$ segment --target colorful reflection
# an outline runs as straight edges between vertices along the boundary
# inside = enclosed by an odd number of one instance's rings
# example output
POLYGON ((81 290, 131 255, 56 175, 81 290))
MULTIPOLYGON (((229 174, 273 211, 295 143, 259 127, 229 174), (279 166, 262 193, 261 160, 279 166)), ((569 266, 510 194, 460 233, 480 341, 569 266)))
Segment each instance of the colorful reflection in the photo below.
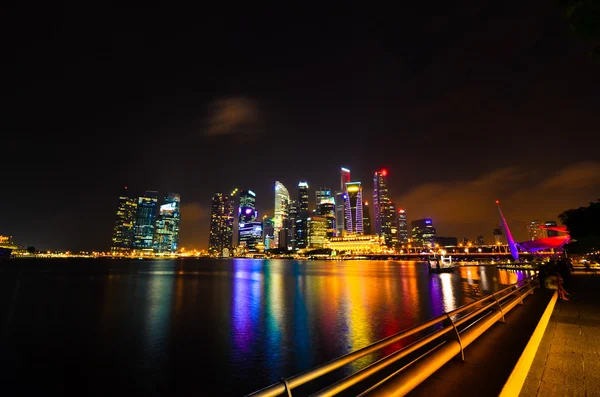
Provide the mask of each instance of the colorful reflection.
POLYGON ((164 354, 161 348, 168 336, 170 326, 174 281, 175 279, 173 275, 153 274, 148 277, 147 286, 147 301, 143 306, 147 309, 146 314, 144 331, 143 335, 145 358, 143 365, 149 368, 156 366, 156 361, 160 360, 164 354))
POLYGON ((245 352, 250 352, 255 338, 255 332, 259 318, 261 309, 262 288, 263 276, 261 272, 260 264, 244 262, 239 260, 234 262, 233 267, 233 285, 232 314, 232 328, 234 344, 235 348, 245 352))

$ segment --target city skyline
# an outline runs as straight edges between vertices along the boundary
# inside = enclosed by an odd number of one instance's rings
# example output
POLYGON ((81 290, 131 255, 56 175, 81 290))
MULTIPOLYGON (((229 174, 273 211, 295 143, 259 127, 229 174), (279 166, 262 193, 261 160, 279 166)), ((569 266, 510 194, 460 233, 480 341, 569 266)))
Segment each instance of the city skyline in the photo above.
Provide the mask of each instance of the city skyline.
POLYGON ((344 16, 331 7, 315 13, 307 9, 277 19, 263 6, 231 10, 212 4, 215 17, 198 23, 194 13, 174 8, 128 9, 82 5, 86 19, 66 17, 62 6, 34 15, 24 6, 6 10, 7 61, 5 67, 3 143, 8 150, 2 160, 8 194, 0 195, 0 234, 13 236, 16 242, 45 249, 94 250, 106 248, 113 226, 115 202, 123 185, 135 190, 176 191, 182 195, 181 247, 206 248, 211 200, 215 191, 230 192, 233 187, 255 191, 259 216, 272 212, 272 182, 279 180, 290 189, 302 181, 339 191, 339 166, 352 169, 352 180, 362 181, 364 195, 372 205, 372 172, 387 168, 391 201, 399 208, 406 208, 410 219, 431 218, 441 236, 490 236, 498 224, 492 200, 500 199, 509 221, 515 221, 515 233, 527 238, 526 223, 536 219, 550 222, 562 211, 584 205, 600 197, 597 121, 599 74, 597 65, 587 55, 587 44, 571 35, 559 8, 550 3, 526 2, 517 14, 508 2, 493 7, 477 2, 441 2, 438 15, 431 15, 429 3, 408 4, 408 17, 401 21, 394 14, 370 13, 352 4, 344 16))

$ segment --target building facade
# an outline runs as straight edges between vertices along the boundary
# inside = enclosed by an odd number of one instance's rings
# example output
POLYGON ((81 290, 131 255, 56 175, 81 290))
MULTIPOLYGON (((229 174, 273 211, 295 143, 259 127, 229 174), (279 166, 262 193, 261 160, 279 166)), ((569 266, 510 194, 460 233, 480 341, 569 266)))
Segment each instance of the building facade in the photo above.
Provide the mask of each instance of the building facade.
POLYGON ((111 249, 112 253, 129 253, 133 249, 135 232, 135 226, 137 210, 137 201, 135 197, 130 197, 126 187, 125 186, 119 197, 117 206, 115 224, 113 230, 111 249))
POLYGON ((326 218, 327 222, 327 237, 329 238, 337 236, 336 223, 336 205, 334 197, 323 198, 318 207, 318 213, 322 216, 326 218))
POLYGON ((368 235, 372 234, 371 225, 370 209, 367 201, 363 201, 363 234, 368 235))
POLYGON ((158 218, 157 218, 154 237, 154 252, 161 254, 171 254, 177 252, 179 243, 180 217, 180 195, 175 193, 170 193, 163 199, 163 203, 159 208, 158 218))
POLYGON ((234 212, 234 204, 233 199, 229 195, 218 192, 212 198, 209 240, 209 246, 208 250, 210 255, 222 257, 225 252, 232 252, 233 240, 234 212))
POLYGON ((262 220, 263 228, 263 243, 266 250, 271 249, 275 247, 274 242, 274 219, 269 217, 265 215, 262 220))
POLYGON ((411 222, 412 230, 412 239, 415 246, 427 247, 430 243, 433 246, 436 242, 436 231, 434 227, 431 219, 427 218, 428 219, 421 219, 415 220, 411 222))
POLYGON ((544 223, 538 220, 534 220, 529 223, 528 227, 528 231, 530 239, 533 240, 547 237, 547 231, 543 228, 544 224, 544 223))
POLYGON ((315 206, 316 212, 315 210, 316 215, 323 215, 318 211, 320 211, 320 207, 319 207, 321 203, 324 199, 327 199, 332 197, 331 191, 329 188, 325 187, 320 187, 319 189, 315 191, 315 206))
POLYGON ((363 233, 363 217, 362 210, 363 212, 362 197, 362 187, 360 182, 348 182, 346 185, 346 191, 344 197, 345 201, 344 206, 344 220, 346 232, 351 234, 362 235, 363 233))
POLYGON ((391 217, 390 232, 384 236, 384 240, 388 248, 394 248, 398 247, 399 239, 398 220, 396 208, 395 204, 391 201, 389 204, 389 209, 391 217))
POLYGON ((375 234, 385 239, 387 246, 392 247, 392 240, 395 240, 399 237, 393 237, 392 226, 397 221, 395 211, 392 212, 390 208, 391 201, 389 197, 387 178, 388 172, 384 169, 375 173, 374 176, 373 199, 373 210, 375 230, 375 234))
MULTIPOLYGON (((558 231, 554 230, 546 230, 547 237, 556 237, 559 235, 558 231)), ((546 221, 545 224, 546 227, 555 227, 557 226, 557 222, 555 221, 546 221)))
POLYGON ((409 240, 409 234, 407 217, 406 210, 402 208, 398 210, 398 238, 400 244, 407 244, 409 240))
POLYGON ((138 198, 137 209, 135 232, 134 246, 135 250, 147 253, 153 253, 153 245, 158 199, 158 192, 154 191, 146 191, 144 195, 138 198))
POLYGON ((273 217, 274 229, 274 247, 283 247, 287 248, 287 244, 279 245, 279 239, 280 231, 283 227, 284 221, 288 216, 288 208, 290 200, 289 190, 284 186, 281 182, 277 181, 275 183, 274 219, 273 217))
POLYGON ((328 240, 328 221, 326 217, 322 216, 312 216, 307 219, 307 247, 312 249, 323 248, 328 240))

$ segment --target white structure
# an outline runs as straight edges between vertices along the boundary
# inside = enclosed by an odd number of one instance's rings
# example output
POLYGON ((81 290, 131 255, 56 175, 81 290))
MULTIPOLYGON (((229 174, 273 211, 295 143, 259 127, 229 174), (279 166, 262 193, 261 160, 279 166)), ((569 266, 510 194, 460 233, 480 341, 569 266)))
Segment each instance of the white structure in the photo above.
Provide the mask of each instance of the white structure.
POLYGON ((278 248, 279 232, 283 226, 283 222, 286 217, 287 219, 288 211, 288 205, 290 201, 289 193, 286 187, 280 182, 276 180, 275 184, 274 219, 274 246, 278 248))

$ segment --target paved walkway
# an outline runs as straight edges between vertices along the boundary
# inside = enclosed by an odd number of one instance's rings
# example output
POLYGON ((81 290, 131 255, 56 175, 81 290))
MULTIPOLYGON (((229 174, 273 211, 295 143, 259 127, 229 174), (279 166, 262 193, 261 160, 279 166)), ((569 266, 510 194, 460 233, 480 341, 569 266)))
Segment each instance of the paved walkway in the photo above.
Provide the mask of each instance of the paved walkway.
POLYGON ((600 273, 586 273, 577 271, 564 284, 571 300, 557 302, 519 397, 584 396, 600 396, 600 273))

